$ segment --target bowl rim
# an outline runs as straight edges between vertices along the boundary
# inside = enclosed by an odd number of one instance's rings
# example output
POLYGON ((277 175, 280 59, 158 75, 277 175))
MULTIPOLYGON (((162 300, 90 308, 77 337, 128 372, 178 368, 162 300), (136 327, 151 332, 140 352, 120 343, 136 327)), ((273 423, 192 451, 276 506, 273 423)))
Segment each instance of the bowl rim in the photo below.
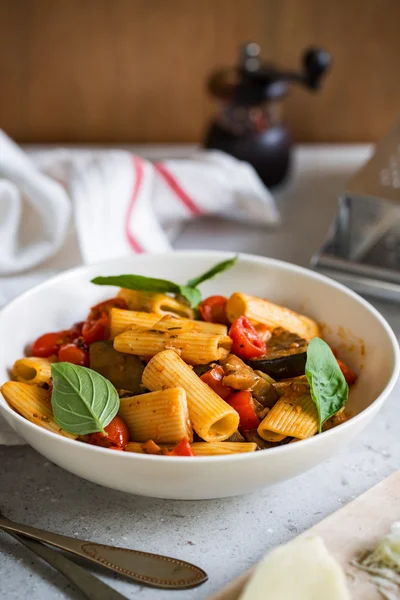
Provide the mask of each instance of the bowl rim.
MULTIPOLYGON (((215 250, 173 250, 166 252, 150 252, 139 255, 129 255, 89 264, 81 265, 64 271, 30 288, 6 304, 0 311, 0 322, 17 305, 22 304, 32 295, 54 285, 61 281, 71 278, 90 269, 111 267, 122 262, 154 260, 154 258, 189 257, 195 256, 219 260, 230 258, 236 254, 239 260, 246 260, 266 266, 271 265, 286 271, 293 271, 337 289, 357 302, 367 309, 383 328, 389 339, 393 355, 393 370, 389 380, 382 391, 368 407, 344 423, 305 440, 300 440, 302 449, 312 445, 317 445, 347 428, 351 428, 355 423, 367 418, 369 414, 378 411, 393 389, 400 373, 400 350, 398 341, 390 325, 377 309, 357 293, 331 278, 308 268, 277 259, 247 253, 215 250)), ((113 460, 139 460, 167 464, 175 463, 182 464, 182 457, 152 455, 129 452, 117 452, 111 453, 109 449, 82 443, 77 447, 76 440, 62 436, 35 425, 11 408, 0 393, 0 404, 1 410, 10 414, 11 419, 16 419, 24 426, 49 439, 64 444, 66 449, 72 444, 76 449, 85 447, 87 452, 99 453, 99 456, 106 455, 113 460)), ((262 456, 273 456, 294 452, 300 447, 291 443, 271 448, 266 451, 224 455, 196 456, 196 463, 205 463, 234 462, 238 460, 261 460, 262 456)))

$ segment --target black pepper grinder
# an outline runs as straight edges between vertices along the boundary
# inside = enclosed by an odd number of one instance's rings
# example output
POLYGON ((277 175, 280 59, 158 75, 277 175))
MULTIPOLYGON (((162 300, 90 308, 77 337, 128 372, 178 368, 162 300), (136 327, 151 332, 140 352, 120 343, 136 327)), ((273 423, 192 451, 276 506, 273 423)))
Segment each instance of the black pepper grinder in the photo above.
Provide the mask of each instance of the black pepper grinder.
POLYGON ((260 177, 267 187, 272 187, 282 182, 289 171, 292 141, 288 130, 282 119, 282 99, 288 94, 289 82, 297 82, 312 90, 318 90, 323 76, 331 65, 331 55, 325 50, 318 48, 309 48, 305 50, 302 60, 302 68, 300 72, 283 71, 268 63, 263 63, 260 59, 260 46, 255 43, 248 43, 241 49, 239 65, 235 68, 226 68, 213 73, 208 82, 208 89, 212 96, 218 100, 218 111, 205 136, 204 145, 207 149, 219 149, 253 165, 260 177))

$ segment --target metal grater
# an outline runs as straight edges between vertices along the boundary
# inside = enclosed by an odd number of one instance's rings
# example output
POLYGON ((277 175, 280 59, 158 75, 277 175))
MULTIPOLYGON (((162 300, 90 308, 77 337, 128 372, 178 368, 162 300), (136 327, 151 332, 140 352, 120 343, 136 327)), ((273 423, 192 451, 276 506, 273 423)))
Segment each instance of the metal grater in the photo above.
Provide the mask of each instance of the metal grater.
POLYGON ((362 294, 393 300, 400 302, 400 120, 392 130, 376 146, 374 155, 351 180, 343 194, 339 197, 336 218, 325 242, 321 248, 312 258, 312 267, 336 279, 362 294))

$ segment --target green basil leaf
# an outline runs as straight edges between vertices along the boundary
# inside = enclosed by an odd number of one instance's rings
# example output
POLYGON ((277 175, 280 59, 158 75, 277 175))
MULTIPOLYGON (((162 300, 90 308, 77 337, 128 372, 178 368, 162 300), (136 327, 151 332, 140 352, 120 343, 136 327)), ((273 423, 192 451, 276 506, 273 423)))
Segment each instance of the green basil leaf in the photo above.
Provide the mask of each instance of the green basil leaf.
POLYGON ((187 284, 181 286, 170 281, 138 275, 129 274, 113 276, 100 276, 91 280, 93 284, 116 286, 127 289, 155 293, 169 293, 176 296, 180 295, 187 300, 191 308, 196 309, 202 299, 201 294, 197 287, 203 282, 230 268, 236 263, 238 256, 232 258, 217 264, 208 271, 197 277, 187 282, 187 284))
POLYGON ((310 388, 311 396, 317 407, 319 420, 319 432, 321 432, 322 425, 332 416, 345 405, 348 397, 349 389, 345 379, 335 358, 328 344, 319 338, 313 338, 308 346, 305 372, 310 388))
POLYGON ((52 364, 51 369, 53 381, 53 390, 51 400, 55 422, 64 430, 75 435, 83 435, 98 432, 104 433, 104 429, 111 421, 118 412, 120 401, 116 390, 109 380, 93 370, 66 362, 52 364))
POLYGON ((218 274, 232 267, 236 262, 238 258, 238 254, 232 258, 218 263, 213 267, 209 270, 201 275, 188 281, 186 285, 189 287, 194 288, 206 281, 214 277, 218 274))
POLYGON ((97 285, 104 285, 117 286, 123 288, 137 291, 141 291, 157 293, 165 293, 180 294, 180 286, 170 281, 138 275, 126 274, 125 275, 109 276, 104 277, 100 276, 91 280, 91 282, 97 285))
POLYGON ((197 288, 193 288, 188 286, 180 286, 180 294, 188 301, 189 305, 192 309, 196 309, 202 298, 201 293, 197 288))

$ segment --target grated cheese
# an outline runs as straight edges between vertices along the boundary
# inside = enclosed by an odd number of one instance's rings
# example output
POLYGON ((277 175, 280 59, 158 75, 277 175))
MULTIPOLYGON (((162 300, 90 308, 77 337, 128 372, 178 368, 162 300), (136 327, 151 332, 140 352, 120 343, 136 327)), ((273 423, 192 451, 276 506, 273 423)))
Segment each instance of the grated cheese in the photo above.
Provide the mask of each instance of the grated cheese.
POLYGON ((374 550, 370 551, 361 559, 351 561, 352 565, 366 572, 371 575, 371 579, 383 597, 387 600, 399 600, 400 596, 400 522, 395 522, 391 528, 391 532, 380 540, 374 550))

